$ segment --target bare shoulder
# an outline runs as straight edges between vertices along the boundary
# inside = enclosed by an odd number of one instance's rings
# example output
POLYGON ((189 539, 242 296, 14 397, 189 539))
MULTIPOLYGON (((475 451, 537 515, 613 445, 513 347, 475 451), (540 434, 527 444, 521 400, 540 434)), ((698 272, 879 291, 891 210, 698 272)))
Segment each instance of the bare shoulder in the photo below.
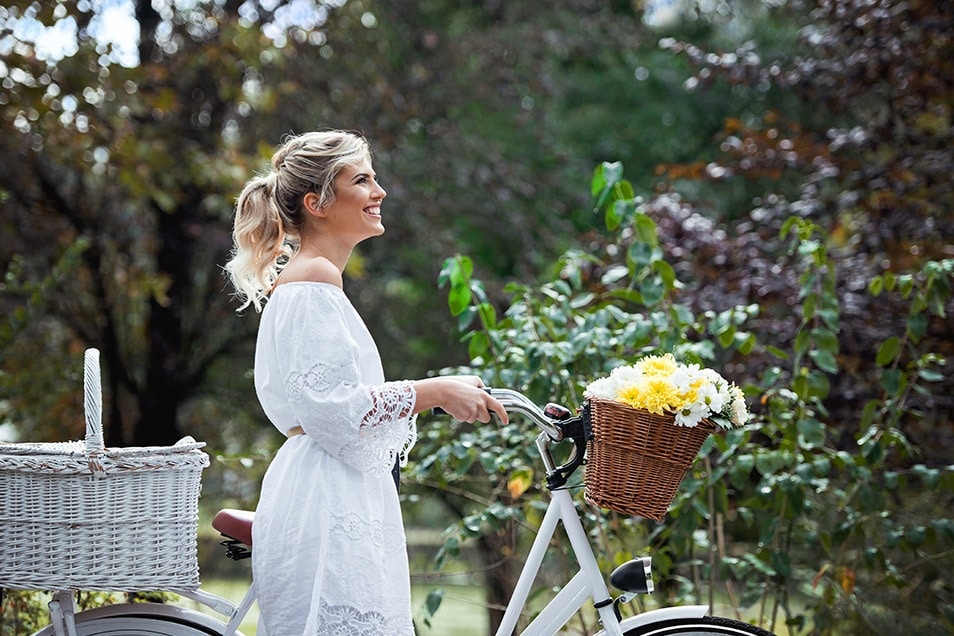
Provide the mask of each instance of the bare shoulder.
POLYGON ((299 256, 291 260, 283 270, 279 279, 278 284, 293 282, 314 282, 331 284, 341 288, 343 284, 342 274, 332 262, 326 258, 320 256, 303 258, 299 256))

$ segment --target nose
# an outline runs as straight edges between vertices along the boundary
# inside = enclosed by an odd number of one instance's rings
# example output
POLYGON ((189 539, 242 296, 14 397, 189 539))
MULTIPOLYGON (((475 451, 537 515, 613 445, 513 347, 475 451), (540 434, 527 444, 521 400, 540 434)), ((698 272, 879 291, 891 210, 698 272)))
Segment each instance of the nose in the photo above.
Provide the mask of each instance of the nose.
POLYGON ((387 195, 386 190, 376 181, 374 181, 376 187, 374 193, 378 198, 383 200, 387 195))

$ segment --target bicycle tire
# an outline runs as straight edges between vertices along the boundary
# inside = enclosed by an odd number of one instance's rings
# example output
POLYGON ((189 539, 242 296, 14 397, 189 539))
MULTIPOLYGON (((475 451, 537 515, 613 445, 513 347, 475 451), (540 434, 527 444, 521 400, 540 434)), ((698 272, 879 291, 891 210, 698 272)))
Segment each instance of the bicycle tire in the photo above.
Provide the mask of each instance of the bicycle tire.
MULTIPOLYGON (((147 603, 109 605, 76 614, 75 618, 76 636, 221 636, 225 630, 225 625, 209 616, 176 606, 147 603)), ((33 636, 54 636, 53 627, 49 626, 33 636)))
POLYGON ((167 618, 128 615, 105 617, 77 624, 77 636, 218 636, 221 632, 206 628, 191 622, 184 622, 167 618))
POLYGON ((777 636, 771 632, 751 624, 738 620, 715 616, 704 616, 697 618, 683 618, 666 620, 650 623, 625 631, 624 636, 777 636))

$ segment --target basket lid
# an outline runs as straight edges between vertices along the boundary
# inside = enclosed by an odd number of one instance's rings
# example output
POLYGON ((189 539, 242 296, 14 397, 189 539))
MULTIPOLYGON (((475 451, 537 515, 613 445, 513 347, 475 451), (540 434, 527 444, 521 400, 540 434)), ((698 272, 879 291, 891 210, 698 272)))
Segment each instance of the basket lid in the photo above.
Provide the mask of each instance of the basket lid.
MULTIPOLYGON (((34 442, 0 443, 0 455, 41 455, 86 457, 86 443, 82 441, 69 441, 67 442, 34 442)), ((203 448, 207 444, 195 440, 190 436, 186 436, 171 446, 127 447, 105 448, 103 454, 110 458, 150 456, 150 455, 186 453, 203 448)))

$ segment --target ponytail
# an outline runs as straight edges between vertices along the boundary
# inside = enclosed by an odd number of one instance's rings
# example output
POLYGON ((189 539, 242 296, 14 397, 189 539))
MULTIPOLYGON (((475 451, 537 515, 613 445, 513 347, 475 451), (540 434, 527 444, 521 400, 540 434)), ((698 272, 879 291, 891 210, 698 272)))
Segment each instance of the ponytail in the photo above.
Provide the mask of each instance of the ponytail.
POLYGON ((226 264, 225 268, 235 290, 235 294, 242 303, 239 311, 251 305, 260 312, 264 303, 283 266, 297 249, 297 236, 289 237, 280 212, 275 204, 274 193, 276 174, 272 173, 254 178, 248 182, 238 198, 233 231, 233 251, 231 260, 226 264))

